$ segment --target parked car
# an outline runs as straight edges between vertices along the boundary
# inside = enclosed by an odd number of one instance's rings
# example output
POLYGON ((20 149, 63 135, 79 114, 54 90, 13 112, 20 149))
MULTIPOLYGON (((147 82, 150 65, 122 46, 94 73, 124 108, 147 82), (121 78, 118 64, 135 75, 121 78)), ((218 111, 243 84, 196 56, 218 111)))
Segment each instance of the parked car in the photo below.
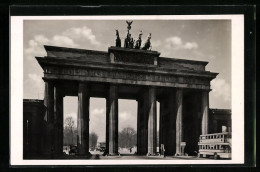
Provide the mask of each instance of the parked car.
POLYGON ((101 147, 99 151, 101 152, 105 152, 105 147, 101 147))
POLYGON ((76 155, 77 153, 77 146, 73 145, 71 145, 70 148, 69 155, 76 155))

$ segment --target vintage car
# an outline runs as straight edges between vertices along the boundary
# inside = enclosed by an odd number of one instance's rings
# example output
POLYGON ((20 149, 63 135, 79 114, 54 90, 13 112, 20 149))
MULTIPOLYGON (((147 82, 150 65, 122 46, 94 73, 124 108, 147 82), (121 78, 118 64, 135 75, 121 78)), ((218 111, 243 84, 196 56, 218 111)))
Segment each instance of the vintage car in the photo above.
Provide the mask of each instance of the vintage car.
POLYGON ((90 151, 94 151, 96 149, 94 147, 90 147, 90 151))
POLYGON ((77 146, 73 145, 71 145, 70 148, 69 155, 76 155, 77 153, 77 146))

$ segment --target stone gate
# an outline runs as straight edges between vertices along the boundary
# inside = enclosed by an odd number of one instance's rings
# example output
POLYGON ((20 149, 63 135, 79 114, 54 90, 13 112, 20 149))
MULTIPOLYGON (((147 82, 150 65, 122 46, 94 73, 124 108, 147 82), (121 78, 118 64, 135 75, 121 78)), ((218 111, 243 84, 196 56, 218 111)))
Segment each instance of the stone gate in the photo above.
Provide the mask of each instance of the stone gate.
POLYGON ((208 133, 208 119, 210 81, 216 77, 218 73, 214 73, 204 70, 208 62, 161 57, 159 52, 155 51, 113 47, 109 47, 108 52, 50 46, 44 46, 47 53, 46 57, 35 57, 44 71, 45 92, 44 103, 47 108, 44 119, 47 125, 44 136, 45 140, 45 154, 60 156, 63 152, 63 98, 66 96, 78 96, 78 122, 77 120, 78 134, 77 138, 78 152, 81 156, 89 154, 89 105, 90 97, 101 97, 106 99, 106 152, 110 155, 118 155, 118 99, 129 99, 136 100, 138 104, 137 115, 137 152, 139 155, 156 154, 157 140, 157 120, 159 120, 159 135, 160 145, 164 144, 167 155, 181 155, 181 145, 184 141, 186 144, 185 152, 191 154, 198 149, 197 146, 199 135, 208 133), (157 119, 156 101, 160 102, 160 118, 157 119))

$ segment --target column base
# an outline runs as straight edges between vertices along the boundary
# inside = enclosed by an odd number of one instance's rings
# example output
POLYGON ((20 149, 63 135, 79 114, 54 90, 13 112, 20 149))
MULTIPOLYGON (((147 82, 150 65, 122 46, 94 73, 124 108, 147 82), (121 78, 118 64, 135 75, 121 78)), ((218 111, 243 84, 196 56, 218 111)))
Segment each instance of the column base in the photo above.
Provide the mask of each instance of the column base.
POLYGON ((120 153, 119 152, 115 153, 111 153, 105 152, 101 155, 106 156, 120 156, 120 153))
POLYGON ((175 157, 180 156, 189 156, 185 153, 186 154, 177 153, 173 156, 177 156, 175 157))
POLYGON ((53 158, 59 158, 63 157, 63 153, 55 153, 54 155, 53 153, 53 158))
POLYGON ((148 156, 160 156, 160 153, 151 153, 149 152, 145 155, 148 156))
POLYGON ((120 156, 120 153, 118 152, 116 153, 108 153, 107 156, 120 156))
POLYGON ((88 152, 84 154, 75 154, 79 157, 87 157, 85 156, 90 157, 93 155, 89 152, 88 152))
POLYGON ((174 156, 181 156, 181 154, 179 153, 175 153, 174 156))

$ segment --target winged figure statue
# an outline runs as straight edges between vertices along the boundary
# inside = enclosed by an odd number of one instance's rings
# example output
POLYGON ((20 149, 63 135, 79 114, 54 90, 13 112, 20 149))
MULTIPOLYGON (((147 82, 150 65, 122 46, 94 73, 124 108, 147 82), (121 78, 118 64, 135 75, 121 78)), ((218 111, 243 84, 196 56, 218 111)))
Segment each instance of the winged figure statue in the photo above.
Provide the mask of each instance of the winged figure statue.
POLYGON ((133 21, 127 21, 125 22, 129 25, 127 26, 128 32, 131 28, 131 25, 133 21))

